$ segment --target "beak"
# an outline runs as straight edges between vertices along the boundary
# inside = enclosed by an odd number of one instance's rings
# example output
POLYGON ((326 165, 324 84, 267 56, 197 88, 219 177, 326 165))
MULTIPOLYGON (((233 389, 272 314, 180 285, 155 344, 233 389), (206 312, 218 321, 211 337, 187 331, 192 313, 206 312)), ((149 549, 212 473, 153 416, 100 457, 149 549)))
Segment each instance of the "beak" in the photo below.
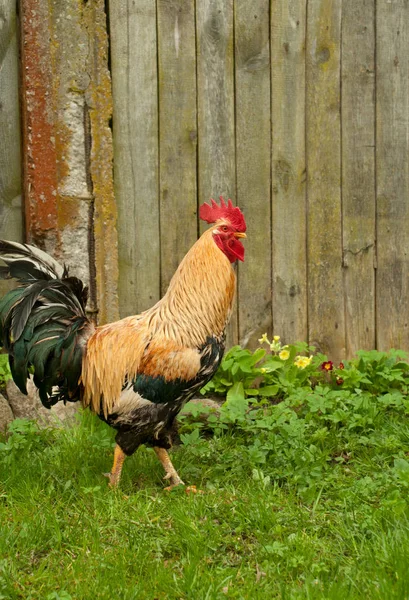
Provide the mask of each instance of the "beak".
POLYGON ((245 233, 241 232, 236 232, 235 234, 234 232, 234 237, 239 238, 247 238, 247 235, 245 233))

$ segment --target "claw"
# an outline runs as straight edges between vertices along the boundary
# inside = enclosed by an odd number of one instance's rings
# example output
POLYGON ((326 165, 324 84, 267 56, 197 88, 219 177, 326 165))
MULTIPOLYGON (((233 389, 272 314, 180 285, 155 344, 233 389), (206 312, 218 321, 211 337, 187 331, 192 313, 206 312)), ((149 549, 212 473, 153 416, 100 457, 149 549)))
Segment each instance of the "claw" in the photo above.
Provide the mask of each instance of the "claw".
POLYGON ((103 473, 103 476, 108 478, 109 480, 108 486, 111 488, 116 488, 119 482, 119 478, 118 475, 114 475, 111 473, 103 473))
POLYGON ((173 484, 164 488, 164 490, 169 492, 176 488, 181 487, 179 486, 184 486, 184 484, 181 480, 181 482, 173 484))

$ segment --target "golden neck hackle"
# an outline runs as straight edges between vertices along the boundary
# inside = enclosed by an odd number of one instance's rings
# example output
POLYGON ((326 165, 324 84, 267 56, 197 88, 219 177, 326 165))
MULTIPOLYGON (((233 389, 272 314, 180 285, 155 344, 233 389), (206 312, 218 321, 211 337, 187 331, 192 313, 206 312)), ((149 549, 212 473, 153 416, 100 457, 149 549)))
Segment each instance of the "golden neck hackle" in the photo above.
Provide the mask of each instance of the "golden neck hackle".
POLYGON ((220 338, 230 317, 235 294, 236 280, 235 273, 228 259, 216 245, 212 237, 212 228, 204 233, 181 262, 170 283, 168 290, 162 299, 151 309, 147 311, 153 328, 160 335, 178 342, 182 345, 190 347, 197 347, 205 343, 208 336, 220 338))

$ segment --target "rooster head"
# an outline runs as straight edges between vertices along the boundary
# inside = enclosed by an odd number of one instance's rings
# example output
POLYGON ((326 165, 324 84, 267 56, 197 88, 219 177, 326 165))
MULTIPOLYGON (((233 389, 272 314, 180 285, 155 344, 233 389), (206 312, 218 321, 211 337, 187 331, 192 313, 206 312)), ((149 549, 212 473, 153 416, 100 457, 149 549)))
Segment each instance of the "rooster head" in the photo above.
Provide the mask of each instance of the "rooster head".
POLYGON ((243 213, 238 207, 234 207, 230 198, 226 204, 222 196, 220 196, 220 206, 211 198, 211 204, 204 203, 200 208, 199 214, 200 218, 210 224, 216 224, 212 229, 213 238, 216 244, 233 264, 237 260, 244 261, 244 247, 238 238, 245 238, 246 224, 243 213))

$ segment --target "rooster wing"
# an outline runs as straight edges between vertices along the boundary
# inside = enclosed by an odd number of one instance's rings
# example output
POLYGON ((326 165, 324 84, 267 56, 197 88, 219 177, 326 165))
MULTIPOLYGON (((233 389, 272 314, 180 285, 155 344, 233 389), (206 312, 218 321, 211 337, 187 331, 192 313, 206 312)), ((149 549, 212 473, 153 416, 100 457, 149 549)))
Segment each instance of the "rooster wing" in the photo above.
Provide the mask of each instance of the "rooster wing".
POLYGON ((122 391, 119 398, 107 416, 99 415, 118 431, 116 441, 126 455, 131 455, 141 443, 167 449, 171 447, 170 431, 176 416, 184 405, 213 375, 220 363, 224 348, 224 339, 209 338, 201 348, 195 349, 179 347, 170 341, 160 343, 156 341, 148 345, 144 354, 137 374, 129 379, 125 379, 122 391))

